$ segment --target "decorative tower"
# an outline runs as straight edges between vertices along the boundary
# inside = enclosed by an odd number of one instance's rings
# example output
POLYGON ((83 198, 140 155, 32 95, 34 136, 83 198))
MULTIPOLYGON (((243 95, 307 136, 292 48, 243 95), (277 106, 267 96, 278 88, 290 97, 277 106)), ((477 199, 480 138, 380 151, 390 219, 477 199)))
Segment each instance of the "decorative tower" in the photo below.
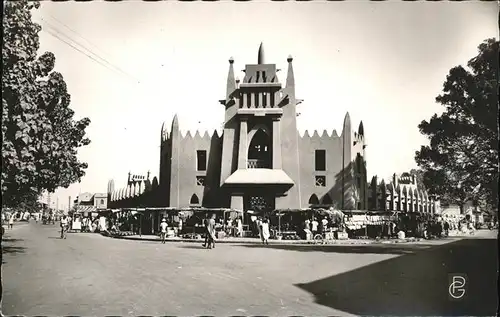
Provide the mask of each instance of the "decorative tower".
POLYGON ((268 209, 279 208, 280 201, 291 200, 297 200, 299 195, 286 193, 294 183, 289 174, 298 175, 298 154, 297 143, 298 133, 296 129, 295 98, 293 80, 293 71, 291 67, 291 57, 289 61, 289 71, 286 88, 282 89, 277 77, 276 64, 265 64, 264 46, 261 42, 258 52, 257 64, 247 64, 244 71, 245 75, 242 82, 238 84, 234 78, 233 59, 228 60, 230 64, 226 92, 226 99, 220 101, 225 107, 225 121, 223 139, 221 175, 220 183, 230 198, 230 207, 237 209, 268 209))

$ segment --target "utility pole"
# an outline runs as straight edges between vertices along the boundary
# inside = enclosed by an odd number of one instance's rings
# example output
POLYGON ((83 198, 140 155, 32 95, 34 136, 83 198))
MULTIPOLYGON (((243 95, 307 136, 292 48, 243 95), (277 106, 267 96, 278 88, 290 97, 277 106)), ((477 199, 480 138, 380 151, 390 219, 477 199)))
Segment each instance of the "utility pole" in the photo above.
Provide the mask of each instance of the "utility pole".
POLYGON ((68 214, 70 212, 71 206, 71 196, 68 196, 68 214))

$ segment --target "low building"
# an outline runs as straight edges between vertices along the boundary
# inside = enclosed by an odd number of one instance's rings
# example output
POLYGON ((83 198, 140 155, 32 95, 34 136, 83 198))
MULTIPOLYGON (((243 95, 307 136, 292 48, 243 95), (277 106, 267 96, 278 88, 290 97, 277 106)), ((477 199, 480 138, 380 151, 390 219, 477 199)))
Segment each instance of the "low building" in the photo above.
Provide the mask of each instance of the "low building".
POLYGON ((395 173, 390 183, 386 184, 384 180, 378 182, 377 176, 374 176, 369 186, 369 210, 378 211, 392 211, 429 213, 433 214, 440 211, 441 208, 438 200, 433 196, 428 194, 427 191, 419 189, 416 176, 409 173, 403 173, 399 175, 395 173))
POLYGON ((74 201, 74 210, 86 217, 90 215, 93 217, 97 216, 98 211, 108 209, 108 195, 105 193, 95 193, 85 192, 78 195, 74 201))

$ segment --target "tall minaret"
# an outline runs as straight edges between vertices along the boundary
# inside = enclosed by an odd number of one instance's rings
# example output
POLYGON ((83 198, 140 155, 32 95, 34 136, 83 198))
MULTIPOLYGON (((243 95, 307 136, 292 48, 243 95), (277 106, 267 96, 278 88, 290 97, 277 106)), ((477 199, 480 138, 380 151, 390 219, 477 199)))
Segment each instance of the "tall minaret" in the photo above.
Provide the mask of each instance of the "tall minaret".
POLYGON ((239 135, 239 122, 232 119, 236 116, 238 108, 237 99, 233 98, 233 95, 238 87, 235 79, 233 63, 235 62, 232 56, 229 60, 229 66, 226 89, 226 99, 219 102, 225 106, 225 111, 223 135, 223 140, 221 174, 220 184, 223 184, 226 179, 233 173, 237 166, 238 161, 235 156, 234 141, 239 135))
MULTIPOLYGON (((286 198, 279 199, 285 205, 296 205, 302 207, 306 206, 307 201, 303 201, 301 190, 300 160, 299 151, 299 134, 297 130, 297 113, 296 111, 297 101, 295 93, 295 79, 293 67, 293 59, 290 54, 287 59, 288 64, 285 85, 280 91, 276 92, 275 97, 283 112, 279 122, 279 128, 281 148, 281 164, 282 168, 290 178, 294 181, 295 185, 289 190, 286 198)), ((277 208, 279 208, 278 201, 277 208)))

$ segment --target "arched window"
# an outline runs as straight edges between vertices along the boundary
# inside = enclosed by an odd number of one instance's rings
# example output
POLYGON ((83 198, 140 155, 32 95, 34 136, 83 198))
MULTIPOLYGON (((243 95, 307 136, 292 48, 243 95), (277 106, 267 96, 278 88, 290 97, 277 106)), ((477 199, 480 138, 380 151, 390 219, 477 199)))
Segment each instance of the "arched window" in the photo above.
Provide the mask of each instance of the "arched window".
POLYGON ((101 199, 100 202, 101 205, 104 205, 104 199, 101 199))
POLYGON ((264 130, 259 128, 255 133, 252 138, 248 150, 248 168, 271 168, 272 155, 271 154, 271 137, 264 130))
POLYGON ((329 195, 327 194, 323 197, 322 202, 322 204, 325 205, 332 205, 333 203, 333 202, 329 195))
POLYGON ((319 205, 319 200, 316 194, 312 194, 309 199, 309 204, 312 205, 319 205))
POLYGON ((199 199, 197 195, 195 194, 194 193, 191 197, 190 202, 190 204, 195 205, 199 204, 199 199))

